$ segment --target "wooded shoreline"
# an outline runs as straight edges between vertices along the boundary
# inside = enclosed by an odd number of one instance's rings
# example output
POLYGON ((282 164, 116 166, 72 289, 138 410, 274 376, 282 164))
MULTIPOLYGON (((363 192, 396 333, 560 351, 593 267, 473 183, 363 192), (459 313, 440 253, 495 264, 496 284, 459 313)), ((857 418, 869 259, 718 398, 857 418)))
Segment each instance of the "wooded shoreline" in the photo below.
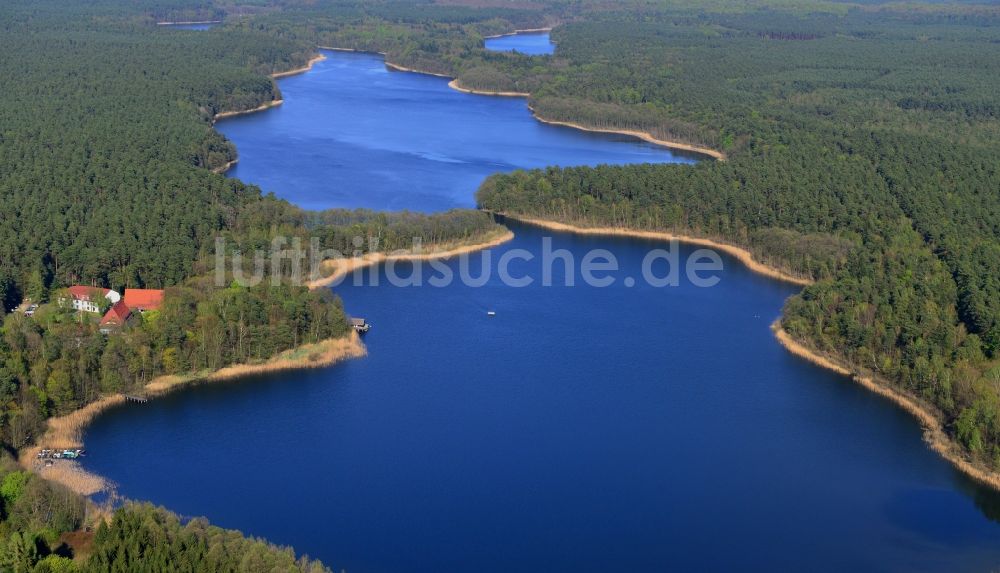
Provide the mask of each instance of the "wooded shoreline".
POLYGON ((505 33, 492 35, 484 36, 484 39, 491 39, 503 37, 512 36, 520 34, 527 34, 547 32, 551 32, 554 27, 543 27, 539 28, 520 29, 505 33))
MULTIPOLYGON (((543 123, 576 129, 594 133, 601 133, 622 135, 636 138, 661 147, 692 153, 718 160, 726 160, 725 153, 710 148, 677 141, 660 139, 647 132, 632 130, 591 127, 581 123, 547 119, 542 116, 529 104, 528 108, 536 120, 543 123)), ((448 87, 460 92, 477 95, 504 97, 513 97, 530 98, 532 93, 526 92, 480 90, 462 86, 459 79, 445 74, 410 68, 389 61, 386 53, 334 47, 318 46, 318 49, 345 52, 368 53, 382 56, 386 66, 396 71, 416 73, 450 79, 448 87)))
MULTIPOLYGON (((62 484, 78 494, 89 496, 105 490, 110 485, 104 478, 87 471, 74 460, 59 460, 52 466, 39 465, 36 454, 42 447, 58 450, 84 448, 83 433, 88 425, 103 412, 126 402, 126 396, 120 393, 105 396, 65 415, 49 419, 44 434, 18 451, 18 459, 21 466, 49 480, 62 484)), ((159 397, 178 389, 198 383, 234 380, 251 375, 330 366, 347 359, 366 356, 367 351, 358 334, 353 331, 344 336, 292 348, 263 361, 225 366, 214 371, 180 375, 166 375, 155 378, 143 387, 143 395, 147 398, 159 397)))
MULTIPOLYGON (((896 389, 887 381, 877 377, 860 375, 842 363, 839 358, 822 354, 795 339, 782 328, 780 319, 771 326, 775 337, 787 351, 816 365, 851 379, 868 390, 888 399, 914 417, 924 430, 924 439, 928 446, 965 475, 995 490, 1000 491, 1000 474, 972 461, 964 454, 962 449, 945 431, 942 416, 932 407, 915 398, 896 389)), ((587 228, 558 222, 506 214, 500 214, 507 218, 552 230, 587 235, 623 236, 648 239, 671 240, 718 249, 736 258, 753 272, 804 287, 813 281, 794 276, 755 260, 748 250, 709 239, 668 233, 604 227, 587 228)))
MULTIPOLYGON (((224 111, 216 113, 213 117, 213 124, 221 119, 255 113, 269 109, 283 104, 284 100, 280 98, 278 99, 269 101, 250 109, 240 110, 224 111)), ((304 73, 312 69, 313 65, 318 62, 327 59, 323 54, 320 54, 310 59, 305 66, 285 71, 272 73, 270 77, 274 79, 278 79, 304 73)), ((223 173, 239 160, 233 160, 220 170, 215 171, 218 173, 223 173)))
POLYGON ((440 245, 432 246, 429 252, 414 253, 409 251, 393 253, 374 253, 358 257, 337 259, 324 262, 324 267, 330 270, 331 274, 308 283, 309 288, 321 288, 335 283, 354 271, 386 262, 401 261, 425 261, 450 258, 461 255, 483 250, 497 246, 513 239, 514 235, 510 230, 505 229, 495 236, 479 242, 464 244, 440 245))
POLYGON ((215 24, 221 24, 223 20, 203 20, 201 21, 166 21, 156 22, 156 26, 165 26, 188 25, 215 24))
POLYGON ((262 104, 254 108, 243 110, 225 111, 216 113, 213 118, 213 123, 221 119, 250 114, 266 110, 283 104, 283 99, 276 99, 262 104))
POLYGON ((271 78, 277 79, 304 73, 312 69, 313 65, 318 62, 326 59, 326 56, 320 53, 308 60, 307 64, 298 68, 280 72, 275 72, 270 75, 271 78))
POLYGON ((843 365, 838 358, 822 354, 795 339, 783 328, 779 319, 772 326, 775 337, 787 351, 816 365, 851 379, 873 393, 884 397, 913 416, 920 424, 924 431, 924 439, 928 446, 964 474, 982 484, 1000 492, 1000 473, 988 469, 976 464, 965 456, 959 446, 944 430, 942 418, 934 408, 894 388, 886 381, 877 377, 860 375, 843 365))
POLYGON ((649 231, 609 227, 585 227, 548 220, 503 213, 498 214, 510 219, 551 230, 586 235, 618 236, 669 241, 675 240, 684 243, 717 249, 737 259, 753 272, 778 280, 802 286, 813 284, 811 279, 795 276, 756 260, 749 250, 730 244, 707 238, 659 231, 649 231))

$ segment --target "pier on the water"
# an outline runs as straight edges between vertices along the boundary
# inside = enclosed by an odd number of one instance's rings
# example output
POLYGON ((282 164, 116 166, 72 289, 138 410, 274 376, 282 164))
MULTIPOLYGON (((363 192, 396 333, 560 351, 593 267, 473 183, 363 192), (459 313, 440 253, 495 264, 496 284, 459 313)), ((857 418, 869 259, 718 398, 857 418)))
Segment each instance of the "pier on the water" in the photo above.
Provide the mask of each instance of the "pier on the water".
POLYGON ((359 333, 366 333, 372 326, 363 318, 351 318, 350 321, 352 327, 359 333))
POLYGON ((144 403, 148 402, 148 398, 143 396, 128 394, 122 394, 127 402, 144 403))

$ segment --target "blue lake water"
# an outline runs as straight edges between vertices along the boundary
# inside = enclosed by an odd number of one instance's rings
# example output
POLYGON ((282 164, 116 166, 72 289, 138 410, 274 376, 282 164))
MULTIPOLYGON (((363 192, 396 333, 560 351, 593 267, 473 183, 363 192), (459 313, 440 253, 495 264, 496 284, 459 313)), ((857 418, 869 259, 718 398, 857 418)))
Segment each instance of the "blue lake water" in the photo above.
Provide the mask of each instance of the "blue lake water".
MULTIPOLYGON (((349 311, 375 324, 366 337, 369 356, 324 369, 270 375, 188 389, 145 404, 117 407, 99 418, 87 432, 87 467, 116 481, 122 494, 292 546, 339 571, 757 571, 983 571, 1000 564, 1000 505, 996 496, 965 479, 923 444, 917 423, 885 400, 785 352, 768 331, 793 287, 752 274, 728 257, 718 286, 629 287, 620 279, 612 287, 505 287, 494 273, 484 286, 386 287, 388 268, 374 269, 382 286, 335 286, 349 311)), ((253 117, 287 118, 290 122, 250 121, 255 128, 228 132, 242 152, 241 178, 255 170, 244 149, 269 145, 276 135, 285 142, 285 162, 271 162, 276 193, 290 199, 311 198, 324 206, 390 202, 397 197, 422 210, 435 210, 439 202, 471 204, 472 188, 449 183, 450 192, 410 194, 425 182, 471 177, 461 162, 433 161, 382 161, 420 155, 423 140, 388 136, 385 143, 337 133, 339 123, 324 120, 343 89, 372 101, 397 93, 369 123, 403 124, 428 136, 448 158, 467 154, 464 126, 421 113, 448 98, 454 117, 464 117, 465 106, 518 125, 516 100, 450 95, 432 78, 369 69, 370 85, 358 82, 355 64, 333 60, 304 91, 290 88, 311 74, 283 81, 287 105, 253 117), (336 142, 344 156, 326 157, 316 140, 336 142), (310 132, 302 117, 327 125, 322 138, 310 132), (339 87, 330 70, 344 69, 345 85, 339 87), (328 163, 344 163, 335 177, 328 173, 328 163)), ((608 248, 618 259, 624 275, 635 276, 647 251, 660 245, 638 240, 553 234, 513 223, 515 240, 471 258, 468 274, 479 277, 484 255, 494 263, 513 248, 539 255, 545 235, 579 261, 589 249, 608 248)), ((645 153, 645 147, 559 130, 568 141, 563 161, 572 162, 571 149, 597 144, 645 153)), ((514 264, 513 274, 538 276, 536 261, 514 264)), ((523 146, 531 150, 545 131, 524 132, 523 146)), ((405 277, 414 267, 402 263, 392 271, 405 277)), ((563 267, 554 266, 555 284, 562 284, 563 267)), ((354 55, 364 69, 372 58, 354 55)), ((439 272, 424 265, 424 278, 439 272)), ((446 262, 457 275, 459 262, 446 262)))
POLYGON ((516 52, 527 55, 542 55, 553 54, 555 50, 555 45, 551 42, 549 32, 538 32, 536 33, 522 33, 496 37, 486 39, 485 44, 486 49, 494 51, 505 51, 516 52))
POLYGON ((551 165, 586 165, 649 162, 691 162, 690 156, 675 155, 662 148, 627 137, 584 133, 574 129, 543 124, 533 119, 524 99, 472 96, 448 88, 446 78, 388 70, 380 56, 326 51, 327 60, 317 63, 309 73, 289 77, 279 82, 285 104, 264 112, 219 121, 217 128, 238 145, 239 162, 229 175, 248 181, 306 208, 359 207, 386 210, 440 211, 457 207, 474 207, 473 193, 484 178, 494 172, 551 165))
POLYGON ((211 22, 207 23, 174 24, 162 25, 165 28, 181 30, 204 31, 217 26, 220 22, 211 22))

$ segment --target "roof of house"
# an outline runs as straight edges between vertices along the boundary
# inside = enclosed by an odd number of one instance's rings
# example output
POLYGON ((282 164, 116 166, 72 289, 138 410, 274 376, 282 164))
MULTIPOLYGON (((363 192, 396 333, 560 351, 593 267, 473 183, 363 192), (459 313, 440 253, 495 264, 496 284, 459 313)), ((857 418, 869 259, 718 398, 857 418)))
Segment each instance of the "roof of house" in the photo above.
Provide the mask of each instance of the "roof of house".
POLYGON ((147 310, 155 310, 159 308, 163 301, 164 291, 155 289, 125 289, 124 296, 124 302, 130 309, 147 310))
POLYGON ((110 292, 110 289, 80 285, 73 285, 66 289, 71 295, 74 298, 80 300, 90 300, 91 294, 97 292, 105 296, 110 292))
POLYGON ((123 301, 119 301, 112 306, 102 318, 100 322, 101 327, 110 325, 119 326, 124 325, 127 320, 131 315, 131 312, 129 308, 123 301))
POLYGON ((366 322, 364 318, 352 318, 350 319, 352 327, 353 326, 362 326, 366 324, 366 322))

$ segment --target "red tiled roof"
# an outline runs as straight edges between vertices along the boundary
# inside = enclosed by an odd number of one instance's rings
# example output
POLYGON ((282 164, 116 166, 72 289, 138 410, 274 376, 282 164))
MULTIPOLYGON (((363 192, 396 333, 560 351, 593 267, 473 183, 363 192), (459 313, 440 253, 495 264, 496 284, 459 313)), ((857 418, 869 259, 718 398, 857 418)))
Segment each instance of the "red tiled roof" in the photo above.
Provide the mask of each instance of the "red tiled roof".
POLYGON ((119 301, 110 308, 100 321, 100 326, 123 326, 127 320, 131 316, 131 312, 129 308, 123 301, 119 301))
POLYGON ((107 295, 110 291, 109 289, 80 285, 74 285, 67 288, 67 290, 75 300, 90 300, 91 293, 98 292, 103 295, 107 295))
POLYGON ((124 302, 130 309, 143 310, 155 310, 159 308, 163 301, 164 291, 153 289, 125 289, 124 296, 124 302))

